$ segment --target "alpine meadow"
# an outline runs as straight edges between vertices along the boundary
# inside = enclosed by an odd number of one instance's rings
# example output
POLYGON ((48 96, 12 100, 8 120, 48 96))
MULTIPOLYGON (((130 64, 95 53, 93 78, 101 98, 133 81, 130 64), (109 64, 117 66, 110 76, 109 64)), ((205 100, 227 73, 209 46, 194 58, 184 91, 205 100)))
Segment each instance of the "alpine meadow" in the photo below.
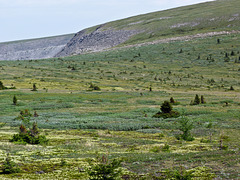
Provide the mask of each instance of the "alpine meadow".
POLYGON ((0 179, 84 179, 106 180, 125 179, 149 180, 168 179, 197 179, 201 180, 218 179, 239 179, 240 113, 240 0, 217 0, 209 2, 141 15, 111 22, 83 30, 75 34, 5 43, 0 43, 0 179))

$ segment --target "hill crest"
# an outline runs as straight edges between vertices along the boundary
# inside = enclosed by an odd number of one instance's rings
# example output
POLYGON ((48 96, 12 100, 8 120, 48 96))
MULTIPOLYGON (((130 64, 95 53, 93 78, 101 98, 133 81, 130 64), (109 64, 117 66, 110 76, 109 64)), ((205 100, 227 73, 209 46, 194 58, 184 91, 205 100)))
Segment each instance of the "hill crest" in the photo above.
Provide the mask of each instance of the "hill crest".
POLYGON ((38 59, 56 57, 62 57, 105 50, 118 47, 131 46, 138 44, 147 44, 153 42, 159 42, 173 38, 181 40, 179 37, 193 36, 199 34, 203 34, 217 32, 238 32, 240 25, 240 11, 238 7, 240 7, 240 0, 219 0, 187 6, 161 11, 145 14, 111 22, 85 29, 73 35, 62 36, 59 38, 48 40, 46 44, 44 39, 38 40, 31 40, 31 44, 27 41, 16 43, 0 43, 0 59, 12 60, 21 59, 38 59))

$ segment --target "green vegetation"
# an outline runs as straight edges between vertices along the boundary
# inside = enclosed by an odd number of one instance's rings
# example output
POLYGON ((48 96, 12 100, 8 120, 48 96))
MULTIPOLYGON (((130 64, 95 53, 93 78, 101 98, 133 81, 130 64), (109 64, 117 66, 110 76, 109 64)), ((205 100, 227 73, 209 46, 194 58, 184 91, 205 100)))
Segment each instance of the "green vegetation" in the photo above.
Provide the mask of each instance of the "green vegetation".
MULTIPOLYGON (((226 31, 230 31, 234 30, 239 31, 239 25, 240 27, 239 18, 239 0, 219 0, 215 1, 209 2, 190 6, 182 7, 136 16, 116 21, 111 22, 104 25, 103 30, 114 29, 123 29, 136 30, 142 32, 138 34, 133 36, 121 46, 125 45, 149 42, 156 40, 176 37, 183 36, 194 35, 200 33, 217 32, 226 31)), ((180 55, 184 54, 187 50, 180 46, 177 51, 180 55)), ((215 44, 220 45, 223 43, 221 37, 217 37, 214 42, 215 44)), ((87 29, 88 33, 95 31, 98 26, 95 26, 87 29)), ((229 56, 232 51, 229 52, 229 56)))
POLYGON ((121 179, 121 169, 119 169, 120 165, 121 165, 121 161, 117 159, 113 159, 112 162, 109 162, 107 157, 103 155, 100 159, 98 156, 97 161, 98 161, 97 164, 95 164, 91 161, 93 160, 89 160, 90 167, 86 170, 90 180, 110 180, 121 179))
POLYGON ((193 141, 194 139, 191 134, 190 132, 193 128, 193 123, 189 121, 190 120, 185 117, 182 117, 180 121, 179 119, 179 127, 178 127, 181 132, 182 130, 182 134, 178 135, 177 134, 177 139, 180 139, 178 140, 182 139, 188 141, 193 141))
POLYGON ((2 174, 9 174, 16 173, 20 172, 20 170, 17 166, 11 159, 10 155, 8 153, 7 156, 4 162, 3 161, 2 170, 2 174))
POLYGON ((34 83, 33 86, 32 91, 37 91, 36 83, 34 83))
POLYGON ((0 90, 3 90, 7 88, 3 85, 2 81, 1 80, 0 83, 0 90))
POLYGON ((162 103, 160 110, 161 108, 161 112, 156 113, 153 117, 156 118, 162 118, 160 117, 165 118, 169 118, 173 117, 171 118, 176 118, 180 116, 179 112, 175 111, 172 110, 172 106, 170 102, 166 101, 164 101, 163 104, 162 103))
MULTIPOLYGON (((17 87, 17 89, 5 89, 0 91, 0 164, 3 172, 6 154, 10 152, 12 161, 22 171, 11 174, 1 174, 2 179, 85 179, 98 175, 93 169, 104 169, 113 172, 121 172, 118 177, 124 179, 148 179, 166 179, 193 178, 211 179, 215 177, 219 179, 238 179, 239 164, 240 104, 240 93, 239 74, 240 64, 234 61, 240 57, 239 41, 240 34, 235 33, 226 35, 142 46, 62 58, 56 58, 45 60, 13 61, 0 61, 1 73, 1 81, 4 87, 17 87), (153 118, 162 103, 172 99, 170 105, 165 108, 161 108, 161 112, 177 111, 185 117, 153 118), (27 144, 36 140, 25 140, 34 137, 46 136, 48 144, 27 144), (96 151, 100 154, 107 154, 108 163, 99 162, 95 157, 96 151), (197 99, 198 105, 189 105, 196 95, 199 95, 197 99), (123 159, 121 165, 112 163, 115 159, 123 159), (91 84, 101 88, 101 92, 90 88, 91 84), (8 142, 15 134, 17 142, 8 142), (18 100, 16 105, 12 105, 14 95, 18 100), (33 91, 33 82, 37 84, 37 91, 33 91), (226 52, 229 60, 225 61, 226 52), (230 90, 231 85, 235 90, 230 90), (92 158, 92 164, 88 163, 92 158)), ((230 2, 225 11, 229 10, 230 2)), ((217 1, 220 5, 224 1, 217 1)))
POLYGON ((15 95, 14 94, 13 101, 13 105, 17 105, 17 99, 15 95))
POLYGON ((47 144, 48 142, 48 141, 44 135, 39 135, 39 130, 35 121, 32 125, 32 128, 28 130, 26 128, 24 125, 21 125, 19 129, 20 129, 19 134, 14 134, 11 140, 9 141, 12 142, 22 143, 25 144, 25 143, 32 144, 47 144))

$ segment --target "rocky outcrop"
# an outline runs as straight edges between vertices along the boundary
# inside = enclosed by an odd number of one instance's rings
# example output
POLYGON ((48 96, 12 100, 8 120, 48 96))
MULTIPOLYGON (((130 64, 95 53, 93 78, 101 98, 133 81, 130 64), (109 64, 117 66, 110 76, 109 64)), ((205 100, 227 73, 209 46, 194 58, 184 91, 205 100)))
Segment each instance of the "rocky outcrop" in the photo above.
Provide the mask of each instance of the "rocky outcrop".
POLYGON ((0 60, 21 60, 40 59, 51 58, 55 56, 57 53, 61 51, 70 40, 73 36, 73 34, 68 34, 70 35, 65 35, 52 37, 37 39, 28 40, 11 42, 4 43, 0 43, 0 60))
POLYGON ((56 56, 56 57, 60 57, 78 54, 89 52, 95 52, 104 50, 118 45, 126 41, 132 36, 140 32, 136 30, 123 30, 125 29, 119 30, 110 29, 108 30, 104 29, 104 25, 103 25, 96 27, 95 31, 91 32, 92 33, 87 33, 87 30, 84 30, 77 33, 71 40, 56 56))

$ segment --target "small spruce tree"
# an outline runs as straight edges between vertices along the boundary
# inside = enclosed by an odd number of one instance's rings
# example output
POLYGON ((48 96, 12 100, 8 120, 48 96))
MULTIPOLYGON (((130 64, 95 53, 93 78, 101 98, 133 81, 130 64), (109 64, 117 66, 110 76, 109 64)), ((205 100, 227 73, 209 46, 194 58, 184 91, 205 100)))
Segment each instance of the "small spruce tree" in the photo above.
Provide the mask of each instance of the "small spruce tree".
POLYGON ((23 125, 22 124, 19 128, 20 131, 19 134, 26 134, 27 132, 27 130, 25 126, 23 125))
POLYGON ((172 104, 176 103, 174 99, 173 98, 172 96, 170 99, 170 103, 172 104))
POLYGON ((38 117, 39 116, 37 112, 35 111, 34 113, 34 117, 38 117))
POLYGON ((103 158, 98 158, 97 156, 97 162, 93 163, 92 160, 89 160, 89 163, 90 167, 86 169, 86 171, 89 177, 89 180, 110 180, 121 179, 122 170, 120 169, 122 160, 117 159, 113 159, 112 162, 109 162, 108 158, 104 156, 101 157, 103 158))
POLYGON ((37 91, 36 82, 35 84, 34 82, 32 91, 37 91))
POLYGON ((0 83, 0 90, 6 89, 5 88, 5 87, 2 82, 1 80, 0 83))
POLYGON ((155 118, 172 118, 170 117, 176 118, 180 116, 180 113, 176 111, 172 110, 173 109, 171 103, 167 101, 164 101, 160 108, 161 112, 159 112, 152 116, 155 118))
POLYGON ((171 102, 165 101, 164 102, 161 106, 161 108, 160 108, 163 113, 170 113, 172 110, 172 105, 169 103, 171 102))
POLYGON ((4 163, 3 164, 2 169, 2 173, 5 174, 9 174, 16 173, 20 172, 20 170, 14 162, 12 161, 10 156, 9 153, 8 153, 4 163))
POLYGON ((201 95, 201 104, 205 104, 206 103, 205 99, 203 95, 201 95))
POLYGON ((230 90, 232 90, 233 92, 234 89, 232 85, 230 88, 230 90))
POLYGON ((198 95, 199 94, 196 94, 193 104, 193 105, 197 105, 200 104, 200 99, 198 95))
POLYGON ((17 105, 17 99, 15 95, 14 94, 13 101, 13 105, 17 105))
POLYGON ((37 126, 37 124, 35 121, 32 125, 32 129, 30 129, 31 135, 33 137, 37 137, 39 134, 39 130, 37 126))
POLYGON ((152 92, 152 87, 150 85, 149 91, 152 92))
POLYGON ((183 118, 179 121, 179 125, 178 129, 183 132, 182 133, 181 135, 176 137, 178 139, 182 139, 186 141, 192 141, 194 140, 193 136, 192 136, 190 131, 193 129, 193 123, 189 121, 189 119, 185 117, 181 117, 183 118))

